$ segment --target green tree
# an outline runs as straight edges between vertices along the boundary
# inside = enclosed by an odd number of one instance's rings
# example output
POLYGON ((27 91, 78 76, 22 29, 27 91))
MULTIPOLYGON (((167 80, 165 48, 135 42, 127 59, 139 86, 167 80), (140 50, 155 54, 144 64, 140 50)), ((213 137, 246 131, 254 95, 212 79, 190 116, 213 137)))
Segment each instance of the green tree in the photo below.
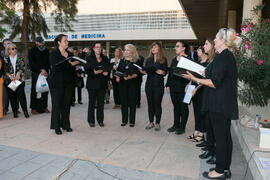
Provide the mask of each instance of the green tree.
MULTIPOLYGON (((0 18, 2 19, 4 17, 8 18, 12 18, 15 14, 15 12, 13 10, 6 6, 5 2, 2 0, 0 0, 0 18)), ((0 39, 3 39, 4 37, 4 33, 8 32, 7 31, 4 27, 0 26, 0 39)))
POLYGON ((49 30, 46 22, 43 13, 50 9, 52 10, 51 14, 55 19, 55 25, 56 23, 55 29, 63 32, 68 31, 72 31, 72 27, 70 23, 75 20, 75 17, 77 13, 77 4, 78 0, 2 0, 1 3, 5 4, 9 8, 17 13, 11 16, 6 13, 2 17, 1 24, 5 24, 9 25, 11 29, 10 36, 11 40, 20 34, 21 36, 21 40, 23 47, 22 54, 25 58, 28 48, 27 44, 29 40, 34 41, 36 35, 42 35, 47 38, 47 34, 49 30))

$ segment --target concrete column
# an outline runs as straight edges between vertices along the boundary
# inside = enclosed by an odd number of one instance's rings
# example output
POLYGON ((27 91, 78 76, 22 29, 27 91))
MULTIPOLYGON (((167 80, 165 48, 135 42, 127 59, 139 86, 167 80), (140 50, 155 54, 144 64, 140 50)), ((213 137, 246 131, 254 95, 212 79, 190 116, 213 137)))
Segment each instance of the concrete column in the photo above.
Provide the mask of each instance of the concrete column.
POLYGON ((254 18, 253 21, 255 23, 259 22, 261 17, 261 12, 258 13, 258 16, 254 17, 253 12, 252 13, 253 8, 254 8, 259 5, 262 5, 263 1, 264 0, 244 0, 243 5, 243 17, 242 21, 244 21, 246 19, 250 18, 254 18))
POLYGON ((228 13, 228 24, 227 22, 228 26, 226 27, 236 29, 237 14, 238 13, 234 10, 229 10, 228 13))
POLYGON ((110 57, 110 42, 108 40, 106 43, 106 49, 108 57, 109 59, 110 57))

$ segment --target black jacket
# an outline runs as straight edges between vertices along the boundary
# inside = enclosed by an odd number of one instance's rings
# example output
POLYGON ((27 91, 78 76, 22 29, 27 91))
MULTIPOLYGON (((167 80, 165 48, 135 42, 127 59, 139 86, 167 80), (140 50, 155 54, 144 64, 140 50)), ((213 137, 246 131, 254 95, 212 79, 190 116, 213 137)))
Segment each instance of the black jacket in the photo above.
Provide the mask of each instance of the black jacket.
POLYGON ((109 76, 109 72, 107 76, 104 76, 103 73, 98 74, 94 74, 94 69, 98 66, 107 66, 109 65, 109 61, 107 57, 103 56, 102 57, 102 61, 100 62, 98 62, 96 56, 94 55, 90 55, 86 57, 87 64, 85 67, 85 71, 88 76, 87 78, 86 87, 88 89, 98 89, 102 88, 106 89, 108 83, 107 83, 109 76))
POLYGON ((170 91, 173 92, 183 92, 183 94, 186 86, 189 82, 188 80, 177 76, 173 74, 173 67, 176 67, 178 63, 177 56, 173 58, 170 68, 168 77, 166 85, 166 87, 170 87, 170 91))
MULTIPOLYGON (((61 55, 60 51, 57 47, 57 49, 52 51, 50 54, 50 59, 49 57, 50 62, 50 66, 51 70, 49 74, 47 79, 49 84, 49 87, 53 89, 54 88, 61 88, 68 87, 74 83, 74 81, 75 75, 74 77, 75 71, 75 67, 74 67, 67 61, 62 63, 58 65, 56 65, 58 62, 63 60, 66 59, 65 57, 61 55)), ((68 53, 68 57, 73 56, 73 54, 67 51, 68 53)))
POLYGON ((161 70, 165 71, 167 73, 167 59, 164 60, 166 61, 162 64, 158 63, 159 62, 154 62, 154 60, 153 58, 145 60, 147 61, 146 62, 144 69, 145 67, 147 74, 146 88, 156 87, 160 87, 164 88, 164 77, 166 74, 164 75, 160 75, 158 74, 154 71, 147 71, 148 68, 155 67, 156 70, 160 69, 161 70))
POLYGON ((28 56, 30 69, 33 73, 38 74, 39 74, 41 69, 44 69, 48 72, 50 66, 49 59, 49 50, 47 48, 43 51, 40 51, 38 47, 36 46, 32 48, 31 48, 28 53, 28 56))
POLYGON ((203 103, 202 108, 203 112, 214 112, 223 113, 227 118, 234 119, 238 119, 238 113, 237 90, 237 71, 236 62, 233 54, 227 49, 226 49, 216 56, 212 63, 210 63, 206 69, 205 74, 207 79, 211 79, 215 87, 216 88, 212 88, 205 86, 204 90, 203 103))

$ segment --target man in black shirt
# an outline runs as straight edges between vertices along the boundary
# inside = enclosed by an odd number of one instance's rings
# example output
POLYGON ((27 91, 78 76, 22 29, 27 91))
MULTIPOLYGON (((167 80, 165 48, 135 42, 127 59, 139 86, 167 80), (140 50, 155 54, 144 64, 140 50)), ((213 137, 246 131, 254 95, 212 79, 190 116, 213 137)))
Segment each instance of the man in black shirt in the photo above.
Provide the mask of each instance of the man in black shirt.
POLYGON ((48 96, 48 92, 45 92, 41 94, 41 98, 37 98, 36 88, 36 84, 39 74, 43 75, 47 77, 49 68, 49 50, 45 47, 45 43, 42 37, 37 37, 36 40, 36 46, 30 49, 28 54, 30 69, 32 72, 32 79, 31 96, 30 107, 32 110, 32 114, 36 114, 45 112, 49 114, 49 110, 47 108, 48 96))

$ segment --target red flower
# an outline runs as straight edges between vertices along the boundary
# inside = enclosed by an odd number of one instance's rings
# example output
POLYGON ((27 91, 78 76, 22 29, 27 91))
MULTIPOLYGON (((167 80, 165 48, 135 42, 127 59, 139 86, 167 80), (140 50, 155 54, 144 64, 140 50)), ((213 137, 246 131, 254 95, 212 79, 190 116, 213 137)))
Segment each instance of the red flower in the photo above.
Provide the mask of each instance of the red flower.
POLYGON ((264 60, 259 59, 257 62, 258 66, 262 65, 263 61, 264 60))
POLYGON ((269 121, 265 120, 263 121, 267 123, 269 121))

